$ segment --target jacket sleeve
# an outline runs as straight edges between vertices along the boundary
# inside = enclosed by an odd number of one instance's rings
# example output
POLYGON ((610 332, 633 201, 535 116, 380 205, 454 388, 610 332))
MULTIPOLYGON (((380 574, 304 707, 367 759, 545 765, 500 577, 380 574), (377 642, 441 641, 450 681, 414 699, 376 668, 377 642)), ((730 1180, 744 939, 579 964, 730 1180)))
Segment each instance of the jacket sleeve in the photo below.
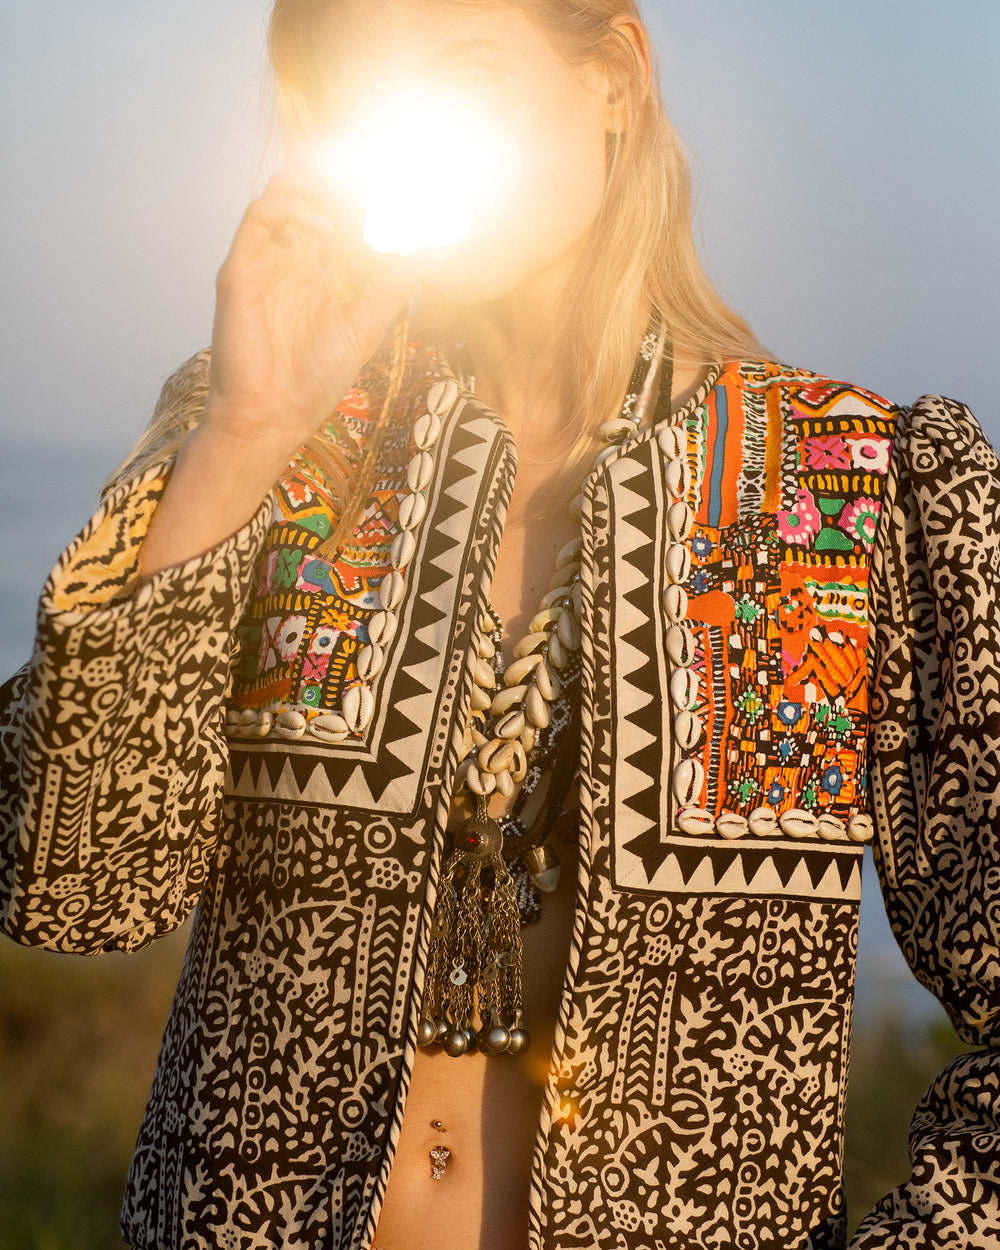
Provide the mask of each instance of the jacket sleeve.
POLYGON ((3 688, 0 728, 0 928, 20 943, 75 953, 137 948, 181 923, 196 902, 215 853, 226 752, 222 723, 232 636, 252 583, 253 568, 272 512, 268 499, 245 527, 205 555, 161 572, 135 590, 138 551, 166 480, 162 465, 117 488, 57 563, 42 592, 33 660, 3 688))
POLYGON ((925 1094, 910 1128, 911 1177, 878 1205, 857 1231, 853 1250, 908 1246, 1000 1247, 1000 736, 1000 475, 995 451, 967 409, 951 400, 923 398, 901 421, 873 570, 872 607, 875 636, 871 797, 876 826, 874 853, 889 920, 905 957, 920 981, 940 999, 963 1041, 986 1049, 954 1060, 925 1094))

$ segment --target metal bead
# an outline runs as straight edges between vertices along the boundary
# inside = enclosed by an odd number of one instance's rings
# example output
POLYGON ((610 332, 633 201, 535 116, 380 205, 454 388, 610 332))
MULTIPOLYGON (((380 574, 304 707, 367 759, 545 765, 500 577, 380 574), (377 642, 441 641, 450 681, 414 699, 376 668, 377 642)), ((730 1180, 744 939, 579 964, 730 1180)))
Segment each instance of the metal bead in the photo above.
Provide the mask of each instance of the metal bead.
POLYGON ((427 507, 427 501, 425 496, 419 493, 411 493, 404 496, 399 505, 399 524, 406 530, 412 530, 418 526, 426 513, 427 507))
POLYGON ((336 742, 342 741, 350 735, 350 728, 345 718, 334 713, 324 713, 317 716, 310 721, 308 727, 311 734, 323 741, 336 742))
POLYGON ((447 416, 459 396, 459 389, 457 383, 451 379, 443 379, 434 383, 428 390, 426 401, 429 410, 442 417, 447 416))
POLYGON ((374 615, 368 625, 368 635, 370 642, 382 646, 389 642, 395 634, 399 618, 393 612, 380 611, 374 615))
POLYGON ((509 1030, 502 1025, 493 1025, 480 1031, 478 1040, 481 1047, 487 1054, 499 1054, 505 1052, 509 1046, 511 1035, 509 1030))
POLYGON ((400 571, 392 570, 384 576, 379 586, 380 609, 387 612, 396 608, 402 599, 405 589, 405 581, 400 571))
POLYGON ((684 584, 690 575, 691 567, 691 554, 687 547, 682 544, 674 543, 667 550, 665 560, 665 567, 667 576, 671 583, 684 584))
POLYGON ((435 1021, 437 1033, 437 1039, 440 1043, 452 1030, 452 1026, 446 1016, 440 1016, 435 1021))
MULTIPOLYGON (((544 609, 556 605, 565 606, 569 599, 571 588, 567 585, 558 585, 554 588, 549 590, 543 597, 540 602, 540 607, 544 609)), ((561 580, 558 576, 556 580, 561 580)))
POLYGON ((361 733, 370 721, 374 712, 374 698, 370 690, 365 685, 357 685, 346 688, 342 697, 342 712, 349 728, 356 733, 361 733))
POLYGON ((433 475, 434 462, 430 453, 426 451, 420 451, 410 460, 407 470, 407 483, 411 491, 415 493, 424 490, 430 482, 433 475))
POLYGON ((418 1022, 417 1033, 417 1046, 428 1046, 434 1043, 437 1039, 437 1024, 433 1019, 423 1018, 418 1022))
POLYGON ((773 810, 766 806, 761 806, 750 812, 748 819, 750 831, 753 835, 761 837, 775 837, 778 833, 778 819, 773 810))
POLYGON ((418 449, 426 451, 430 449, 438 439, 441 429, 441 418, 435 412, 429 412, 419 417, 413 424, 412 431, 414 442, 418 449))
POLYGON ((402 570, 411 562, 416 551, 416 540, 413 533, 405 529, 393 540, 390 550, 390 563, 393 569, 402 570))
POLYGON ((452 1057, 457 1057, 465 1054, 468 1048, 468 1042, 465 1031, 460 1029, 457 1029, 447 1034, 443 1041, 443 1046, 446 1053, 452 1057))
POLYGON ((514 1055, 518 1055, 527 1051, 530 1046, 530 1036, 527 1030, 522 1027, 516 1027, 510 1031, 510 1039, 507 1049, 507 1053, 514 1055))
POLYGON ((686 759, 679 762, 675 767, 672 780, 675 798, 681 807, 686 807, 694 802, 700 796, 704 780, 704 768, 700 761, 693 759, 686 759))

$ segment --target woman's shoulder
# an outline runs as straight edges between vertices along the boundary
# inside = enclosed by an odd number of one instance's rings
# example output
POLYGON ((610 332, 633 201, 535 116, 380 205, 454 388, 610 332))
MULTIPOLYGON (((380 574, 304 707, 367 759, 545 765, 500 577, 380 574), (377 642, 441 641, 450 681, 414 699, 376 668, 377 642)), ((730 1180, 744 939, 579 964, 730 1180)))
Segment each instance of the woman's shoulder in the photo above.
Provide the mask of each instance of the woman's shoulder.
POLYGON ((783 401, 803 414, 819 417, 846 414, 852 411, 865 411, 893 418, 902 410, 901 405, 870 389, 855 383, 831 377, 807 368, 776 360, 758 359, 727 360, 721 367, 716 385, 723 385, 751 397, 763 396, 775 403, 783 401))

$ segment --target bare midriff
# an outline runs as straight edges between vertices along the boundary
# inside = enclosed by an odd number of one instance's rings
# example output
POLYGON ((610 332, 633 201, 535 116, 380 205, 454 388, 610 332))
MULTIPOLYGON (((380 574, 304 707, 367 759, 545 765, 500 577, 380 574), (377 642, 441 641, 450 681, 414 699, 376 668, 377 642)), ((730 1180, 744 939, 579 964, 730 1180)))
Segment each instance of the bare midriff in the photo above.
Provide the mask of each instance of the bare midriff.
POLYGON ((566 970, 576 885, 575 848, 558 842, 556 847, 562 866, 557 892, 542 897, 542 919, 523 929, 525 1022, 533 1040, 523 1056, 470 1054, 450 1058, 440 1046, 417 1049, 403 1123, 376 1238, 378 1250, 524 1250, 527 1244, 529 1180, 544 1086, 548 1075, 559 997, 566 970), (442 1146, 451 1151, 440 1179, 433 1179, 431 1151, 442 1146))

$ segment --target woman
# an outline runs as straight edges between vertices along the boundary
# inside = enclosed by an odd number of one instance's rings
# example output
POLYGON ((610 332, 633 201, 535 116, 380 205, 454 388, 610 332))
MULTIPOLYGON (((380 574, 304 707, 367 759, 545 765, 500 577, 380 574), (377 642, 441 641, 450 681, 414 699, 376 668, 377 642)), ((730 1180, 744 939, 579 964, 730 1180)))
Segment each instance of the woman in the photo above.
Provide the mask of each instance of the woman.
MULTIPOLYGON (((20 940, 69 950, 133 949, 198 913, 130 1178, 123 1229, 133 1247, 379 1246, 384 1248, 841 1245, 841 1126, 861 849, 878 821, 878 852, 890 913, 912 961, 970 1040, 995 1046, 995 773, 982 744, 1000 737, 989 646, 996 575, 996 459, 960 406, 932 399, 904 415, 876 396, 774 364, 709 286, 694 257, 681 156, 653 95, 645 31, 631 6, 282 0, 272 14, 271 53, 295 144, 303 153, 384 83, 441 81, 500 123, 519 158, 505 195, 483 209, 467 239, 415 262, 384 258, 348 280, 342 205, 300 161, 249 208, 220 276, 212 350, 168 383, 148 437, 48 583, 35 665, 15 680, 5 741, 21 784, 6 806, 7 931, 20 940), (423 277, 411 328, 399 317, 423 277), (869 762, 869 689, 877 722, 869 762)), ((988 1244, 998 1222, 995 1052, 955 1064, 930 1094, 917 1123, 914 1178, 866 1220, 856 1244, 988 1244)))

